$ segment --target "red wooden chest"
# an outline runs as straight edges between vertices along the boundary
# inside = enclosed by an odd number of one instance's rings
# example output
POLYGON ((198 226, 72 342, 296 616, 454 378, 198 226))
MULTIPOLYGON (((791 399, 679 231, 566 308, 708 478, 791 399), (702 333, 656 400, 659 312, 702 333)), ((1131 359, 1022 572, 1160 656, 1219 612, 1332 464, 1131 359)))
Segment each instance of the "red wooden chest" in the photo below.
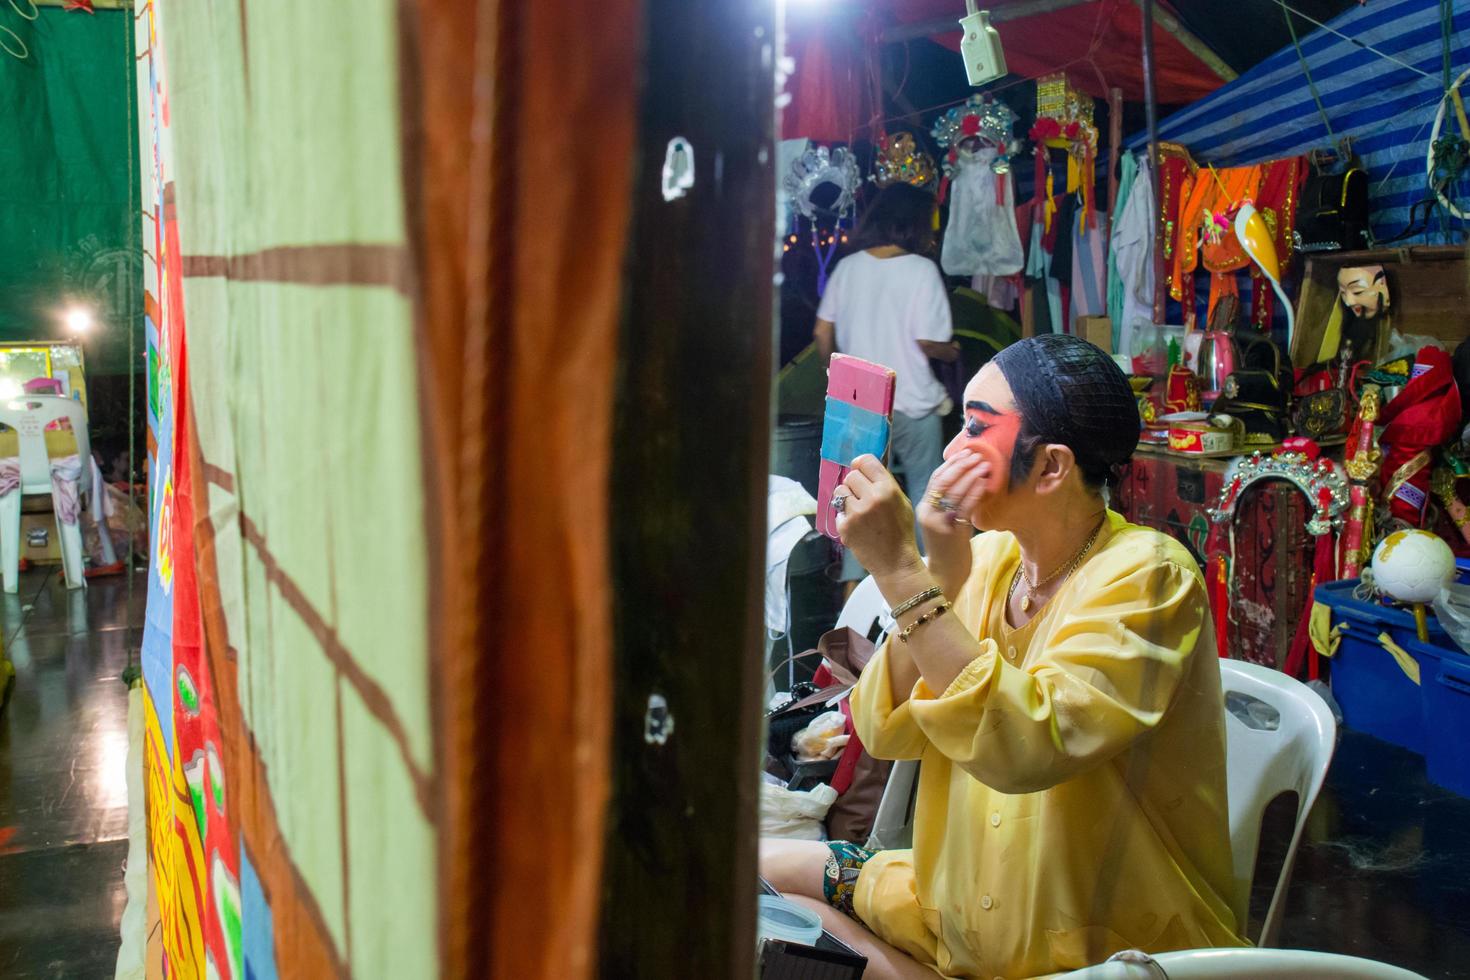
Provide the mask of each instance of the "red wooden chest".
MULTIPOLYGON (((1304 615, 1310 589, 1314 543, 1306 528, 1307 498, 1286 483, 1261 483, 1250 488, 1239 503, 1233 526, 1233 550, 1227 647, 1231 657, 1280 668, 1285 658, 1300 619, 1304 615)), ((1137 453, 1114 501, 1114 508, 1132 522, 1162 530, 1183 542, 1201 565, 1206 564, 1210 527, 1207 511, 1217 502, 1230 459, 1190 459, 1142 451, 1137 453)), ((1225 556, 1232 557, 1232 529, 1223 527, 1216 539, 1225 556)))

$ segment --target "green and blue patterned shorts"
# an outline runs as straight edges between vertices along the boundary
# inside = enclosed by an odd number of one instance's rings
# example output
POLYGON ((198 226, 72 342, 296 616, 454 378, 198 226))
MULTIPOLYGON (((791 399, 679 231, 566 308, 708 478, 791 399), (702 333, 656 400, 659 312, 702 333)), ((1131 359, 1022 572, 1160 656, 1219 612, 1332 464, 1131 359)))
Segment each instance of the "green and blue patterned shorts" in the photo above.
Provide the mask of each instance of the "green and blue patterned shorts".
POLYGON ((826 842, 830 850, 826 862, 823 887, 825 900, 833 907, 852 918, 857 919, 853 904, 855 888, 862 866, 873 856, 874 852, 847 841, 834 840, 826 842))

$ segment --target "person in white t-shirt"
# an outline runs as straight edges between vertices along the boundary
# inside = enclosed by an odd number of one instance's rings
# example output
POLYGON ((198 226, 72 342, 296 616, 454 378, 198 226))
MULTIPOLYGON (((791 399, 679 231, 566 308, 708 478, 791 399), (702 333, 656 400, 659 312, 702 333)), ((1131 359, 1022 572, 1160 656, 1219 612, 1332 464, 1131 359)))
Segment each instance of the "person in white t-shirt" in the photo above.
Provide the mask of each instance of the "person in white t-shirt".
MULTIPOLYGON (((930 368, 929 359, 956 361, 960 352, 954 341, 948 293, 938 267, 929 256, 934 244, 933 222, 936 205, 933 195, 901 182, 883 190, 866 212, 856 234, 857 251, 839 261, 821 299, 814 331, 815 344, 824 364, 837 351, 895 369, 896 381, 892 433, 893 456, 903 470, 904 488, 912 500, 920 499, 931 475, 941 461, 944 448, 940 417, 948 396, 930 368)), ((865 576, 862 568, 848 553, 844 555, 842 579, 851 583, 865 576)))

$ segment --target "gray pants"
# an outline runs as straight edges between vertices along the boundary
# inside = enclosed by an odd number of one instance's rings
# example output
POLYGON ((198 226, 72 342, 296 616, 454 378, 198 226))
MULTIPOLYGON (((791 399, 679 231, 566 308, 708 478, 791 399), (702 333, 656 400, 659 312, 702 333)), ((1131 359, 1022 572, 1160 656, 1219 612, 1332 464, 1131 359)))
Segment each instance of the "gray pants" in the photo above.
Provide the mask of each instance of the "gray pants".
MULTIPOLYGON (((903 469, 900 475, 905 493, 916 508, 928 484, 929 478, 942 461, 943 445, 941 418, 936 412, 922 417, 912 417, 896 411, 892 415, 892 462, 903 469)), ((860 581, 867 573, 849 550, 844 550, 840 581, 860 581)), ((918 536, 921 552, 923 547, 922 536, 918 536)))

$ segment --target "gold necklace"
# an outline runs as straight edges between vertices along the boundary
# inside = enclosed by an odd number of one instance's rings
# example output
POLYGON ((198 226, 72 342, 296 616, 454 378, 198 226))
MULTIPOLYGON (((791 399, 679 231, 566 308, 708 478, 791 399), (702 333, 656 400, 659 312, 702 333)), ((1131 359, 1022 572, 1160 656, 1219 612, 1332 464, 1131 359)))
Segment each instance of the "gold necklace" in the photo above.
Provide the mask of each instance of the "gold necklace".
POLYGON ((1008 592, 1007 602, 1012 598, 1020 581, 1024 579, 1027 587, 1026 592, 1022 599, 1021 607, 1023 612, 1030 612, 1032 604, 1032 595, 1038 590, 1064 574, 1068 575, 1078 567, 1095 542, 1107 517, 1104 514, 1104 519, 1098 523, 1093 532, 1079 551, 1066 563, 1060 566, 1051 574, 1038 583, 1032 583, 1025 570, 1024 561, 1019 564, 1008 592))

